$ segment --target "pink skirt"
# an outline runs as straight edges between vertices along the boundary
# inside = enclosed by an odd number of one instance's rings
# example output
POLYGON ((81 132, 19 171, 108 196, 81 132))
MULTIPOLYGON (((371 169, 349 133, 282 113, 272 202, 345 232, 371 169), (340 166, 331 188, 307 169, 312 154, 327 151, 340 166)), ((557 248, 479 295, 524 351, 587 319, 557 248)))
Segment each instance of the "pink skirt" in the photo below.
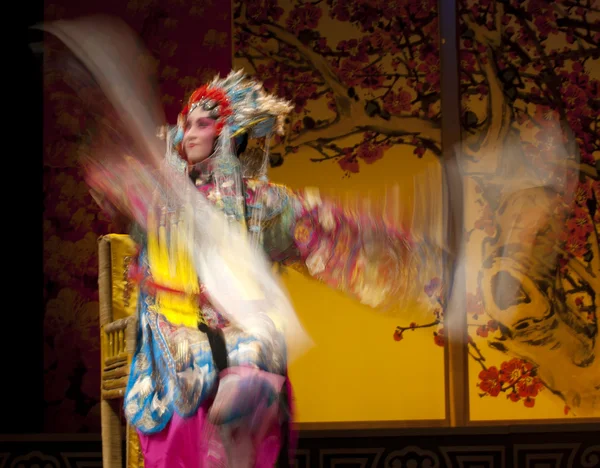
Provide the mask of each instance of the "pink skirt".
POLYGON ((145 468, 271 468, 275 466, 281 446, 281 429, 277 423, 260 437, 253 436, 249 431, 238 430, 231 433, 222 433, 206 419, 207 407, 203 406, 191 417, 183 419, 177 413, 160 433, 147 435, 139 433, 145 468))
MULTIPOLYGON (((213 401, 206 401, 192 417, 183 418, 175 413, 165 428, 156 434, 145 434, 138 431, 140 443, 144 458, 145 468, 273 468, 278 460, 283 443, 284 437, 288 438, 287 447, 292 454, 291 434, 287 427, 282 426, 281 410, 279 404, 274 404, 264 413, 259 426, 252 429, 241 424, 216 426, 209 421, 208 414, 213 401)), ((285 385, 291 409, 291 387, 288 380, 285 385)))

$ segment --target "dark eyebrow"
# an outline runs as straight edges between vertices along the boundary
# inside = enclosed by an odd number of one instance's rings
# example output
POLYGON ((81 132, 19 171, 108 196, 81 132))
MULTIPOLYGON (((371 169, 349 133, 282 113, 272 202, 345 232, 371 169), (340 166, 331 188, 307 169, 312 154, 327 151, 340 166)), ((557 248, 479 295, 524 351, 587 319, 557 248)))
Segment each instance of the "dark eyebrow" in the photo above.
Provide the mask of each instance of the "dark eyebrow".
POLYGON ((194 122, 199 122, 205 120, 211 120, 216 122, 218 120, 218 116, 217 116, 207 115, 209 116, 197 117, 196 118, 192 117, 192 118, 188 117, 185 122, 184 127, 185 128, 186 128, 194 122))
POLYGON ((191 121, 194 122, 198 122, 208 120, 210 120, 215 121, 219 119, 217 117, 209 116, 205 116, 201 117, 193 117, 190 119, 189 117, 186 121, 186 124, 190 123, 191 121))

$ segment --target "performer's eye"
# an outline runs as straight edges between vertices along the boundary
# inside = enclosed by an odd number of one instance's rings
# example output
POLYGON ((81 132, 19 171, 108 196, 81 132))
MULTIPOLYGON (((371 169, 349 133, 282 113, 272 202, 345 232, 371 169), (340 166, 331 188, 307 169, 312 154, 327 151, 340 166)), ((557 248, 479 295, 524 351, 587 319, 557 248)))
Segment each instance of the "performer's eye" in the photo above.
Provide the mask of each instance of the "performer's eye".
POLYGON ((199 119, 197 122, 197 126, 200 128, 206 128, 211 126, 215 123, 214 122, 212 119, 204 118, 203 119, 199 119))

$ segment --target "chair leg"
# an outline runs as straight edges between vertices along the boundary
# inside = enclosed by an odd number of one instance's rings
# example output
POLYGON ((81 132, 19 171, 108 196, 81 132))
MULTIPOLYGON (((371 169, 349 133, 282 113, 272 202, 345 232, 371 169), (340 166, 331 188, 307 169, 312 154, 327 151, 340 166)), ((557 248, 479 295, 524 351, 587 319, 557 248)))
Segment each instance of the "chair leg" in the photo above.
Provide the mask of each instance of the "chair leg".
POLYGON ((132 426, 128 424, 126 431, 126 441, 127 447, 126 458, 127 456, 126 464, 126 468, 143 468, 144 466, 143 454, 142 453, 138 434, 132 426))
POLYGON ((120 413, 119 406, 120 400, 106 400, 102 399, 100 403, 101 407, 102 446, 102 452, 103 468, 123 468, 122 449, 122 439, 120 413))

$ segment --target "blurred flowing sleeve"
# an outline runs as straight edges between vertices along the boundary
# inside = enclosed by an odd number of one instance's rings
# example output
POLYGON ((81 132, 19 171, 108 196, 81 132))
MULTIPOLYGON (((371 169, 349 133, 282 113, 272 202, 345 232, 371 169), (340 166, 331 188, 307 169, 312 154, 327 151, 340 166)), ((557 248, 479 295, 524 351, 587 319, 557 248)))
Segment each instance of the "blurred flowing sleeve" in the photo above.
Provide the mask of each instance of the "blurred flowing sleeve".
POLYGON ((86 158, 84 165, 86 182, 93 197, 100 207, 104 211, 114 219, 123 217, 145 228, 147 215, 156 189, 151 170, 138 160, 128 157, 117 160, 105 162, 101 159, 86 158))
POLYGON ((264 198, 268 208, 263 227, 263 245, 272 260, 300 271, 374 308, 385 310, 419 300, 426 284, 436 275, 436 268, 441 267, 441 250, 427 239, 394 226, 384 216, 374 214, 369 209, 352 208, 334 200, 322 198, 316 188, 294 192, 282 186, 270 184, 264 198))

